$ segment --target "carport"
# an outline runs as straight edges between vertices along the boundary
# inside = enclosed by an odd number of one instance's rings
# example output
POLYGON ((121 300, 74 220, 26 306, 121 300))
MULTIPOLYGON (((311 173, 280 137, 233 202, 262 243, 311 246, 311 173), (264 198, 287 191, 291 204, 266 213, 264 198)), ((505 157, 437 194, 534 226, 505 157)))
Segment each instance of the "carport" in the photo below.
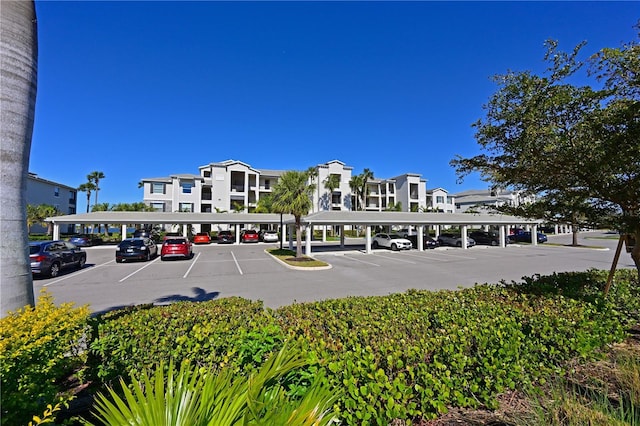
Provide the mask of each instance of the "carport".
MULTIPOLYGON (((461 235, 463 239, 463 249, 467 249, 467 231, 470 225, 491 225, 499 227, 500 246, 505 248, 505 241, 507 227, 513 225, 527 225, 532 227, 532 235, 536 235, 538 225, 542 222, 538 220, 529 220, 509 215, 470 213, 429 213, 407 212, 365 212, 343 211, 321 211, 302 218, 302 224, 306 226, 306 239, 305 252, 308 256, 311 252, 311 244, 312 230, 315 225, 322 226, 329 225, 341 227, 340 238, 340 246, 344 248, 344 225, 365 226, 366 253, 371 254, 371 226, 403 225, 416 227, 418 231, 418 251, 424 251, 423 241, 425 226, 431 225, 436 226, 437 235, 441 225, 455 225, 461 227, 461 235)), ((537 245, 537 239, 532 237, 532 244, 537 245)), ((295 223, 292 219, 288 224, 295 223)))
MULTIPOLYGON (((302 222, 306 229, 305 254, 311 254, 312 230, 314 226, 341 226, 340 246, 344 247, 344 225, 365 226, 366 253, 371 253, 371 226, 388 226, 393 225, 416 226, 418 233, 418 250, 423 251, 424 228, 429 225, 436 226, 436 234, 441 226, 446 225, 460 226, 463 240, 463 249, 466 249, 467 231, 470 225, 491 225, 499 227, 500 246, 505 247, 504 242, 507 226, 518 225, 532 226, 532 235, 536 235, 540 220, 529 220, 513 216, 493 214, 392 212, 322 211, 303 217, 302 222)), ((157 225, 162 224, 175 224, 183 226, 183 234, 186 234, 187 226, 193 224, 220 224, 235 225, 236 244, 240 241, 240 224, 282 224, 281 238, 284 243, 285 238, 284 225, 289 227, 289 246, 293 247, 292 234, 295 223, 294 217, 288 214, 260 213, 201 213, 179 212, 140 212, 104 211, 52 217, 45 219, 53 224, 53 239, 60 239, 60 225, 67 224, 116 224, 121 226, 123 239, 126 238, 126 229, 128 225, 145 224, 157 225)), ((532 237, 532 244, 537 245, 537 239, 532 237)))
MULTIPOLYGON (((126 238, 126 232, 127 226, 144 224, 155 225, 167 224, 182 225, 183 235, 187 235, 187 226, 194 224, 220 224, 235 225, 235 231, 236 243, 240 241, 240 224, 282 224, 293 221, 293 216, 289 215, 253 213, 201 213, 179 212, 137 212, 115 211, 103 211, 61 216, 50 217, 45 220, 53 224, 53 239, 60 239, 60 225, 67 224, 85 225, 90 224, 101 224, 120 225, 122 238, 126 238)), ((284 241, 285 232, 282 232, 282 237, 284 241)))

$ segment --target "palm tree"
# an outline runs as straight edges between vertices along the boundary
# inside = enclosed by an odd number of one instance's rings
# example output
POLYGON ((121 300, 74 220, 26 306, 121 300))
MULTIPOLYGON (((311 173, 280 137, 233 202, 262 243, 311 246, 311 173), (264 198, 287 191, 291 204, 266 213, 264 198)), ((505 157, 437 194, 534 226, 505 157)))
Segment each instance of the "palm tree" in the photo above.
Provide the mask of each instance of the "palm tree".
POLYGON ((97 205, 98 203, 98 195, 100 188, 99 186, 100 180, 105 178, 105 176, 103 172, 99 171, 94 171, 87 175, 87 177, 88 183, 92 183, 94 184, 95 196, 95 200, 94 204, 97 205))
POLYGON ((358 201, 360 198, 360 192, 362 185, 362 176, 360 175, 353 175, 349 183, 350 188, 354 194, 354 198, 355 204, 353 208, 353 210, 358 210, 358 201))
POLYGON ((95 190, 96 189, 95 185, 91 182, 87 182, 80 185, 77 189, 78 191, 87 193, 86 194, 87 199, 87 203, 86 212, 89 213, 90 209, 90 202, 91 192, 95 190))
MULTIPOLYGON (((318 172, 318 167, 311 166, 310 165, 305 172, 307 174, 310 184, 315 185, 316 185, 316 181, 318 177, 319 171, 318 172)), ((318 185, 318 210, 320 210, 320 195, 319 191, 320 189, 318 185)))
POLYGON ((292 214, 295 219, 297 248, 296 246, 296 257, 302 257, 301 217, 307 214, 312 207, 312 196, 315 189, 315 184, 309 184, 309 176, 308 172, 292 171, 288 171, 282 174, 282 175, 273 189, 272 194, 273 203, 272 206, 273 210, 278 213, 292 214))
POLYGON ((28 305, 34 306, 33 285, 27 250, 16 250, 16 247, 27 247, 28 239, 26 228, 26 185, 35 111, 37 84, 37 22, 34 1, 8 1, 1 4, 0 11, 0 26, 2 33, 0 40, 0 91, 2 95, 2 110, 0 126, 1 141, 0 170, 2 177, 2 197, 3 207, 0 211, 0 232, 3 242, 0 248, 0 317, 4 317, 9 311, 14 311, 28 305))
POLYGON ((365 168, 362 174, 360 175, 362 180, 360 194, 362 198, 361 210, 365 210, 366 206, 366 200, 368 193, 368 189, 367 185, 369 180, 374 178, 373 172, 369 168, 365 168))
POLYGON ((334 174, 330 174, 324 181, 324 187, 329 193, 329 199, 328 206, 330 207, 332 203, 332 196, 334 191, 339 187, 340 187, 340 175, 334 174))

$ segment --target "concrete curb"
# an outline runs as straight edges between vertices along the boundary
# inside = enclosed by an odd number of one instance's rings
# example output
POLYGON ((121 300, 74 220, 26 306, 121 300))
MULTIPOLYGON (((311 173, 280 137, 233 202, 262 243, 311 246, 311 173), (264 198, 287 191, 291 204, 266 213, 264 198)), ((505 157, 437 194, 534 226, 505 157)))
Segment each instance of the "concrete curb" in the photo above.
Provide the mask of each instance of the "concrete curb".
POLYGON ((276 261, 289 269, 295 270, 306 271, 310 271, 327 270, 332 269, 332 265, 330 263, 326 266, 304 267, 302 267, 290 265, 277 257, 272 255, 267 251, 269 250, 265 249, 264 252, 276 261))

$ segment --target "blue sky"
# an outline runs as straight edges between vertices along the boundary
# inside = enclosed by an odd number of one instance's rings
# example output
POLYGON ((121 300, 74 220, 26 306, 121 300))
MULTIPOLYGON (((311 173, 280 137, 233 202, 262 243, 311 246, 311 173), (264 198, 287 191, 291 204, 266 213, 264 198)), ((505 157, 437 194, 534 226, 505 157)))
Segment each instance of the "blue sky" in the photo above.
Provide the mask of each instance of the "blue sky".
POLYGON ((635 40, 640 8, 635 2, 155 2, 36 1, 39 37, 38 94, 29 170, 42 177, 72 186, 81 185, 92 170, 105 172, 98 201, 113 203, 142 201, 142 190, 136 186, 140 179, 179 173, 198 173, 198 166, 229 159, 240 160, 256 168, 292 170, 338 159, 353 167, 356 174, 369 167, 376 177, 387 178, 409 172, 423 174, 429 188, 444 187, 451 193, 488 186, 473 175, 459 185, 448 162, 456 155, 470 156, 479 153, 471 124, 483 116, 482 106, 497 89, 489 77, 511 70, 543 71, 544 40, 556 39, 565 51, 586 39, 585 54, 635 40))

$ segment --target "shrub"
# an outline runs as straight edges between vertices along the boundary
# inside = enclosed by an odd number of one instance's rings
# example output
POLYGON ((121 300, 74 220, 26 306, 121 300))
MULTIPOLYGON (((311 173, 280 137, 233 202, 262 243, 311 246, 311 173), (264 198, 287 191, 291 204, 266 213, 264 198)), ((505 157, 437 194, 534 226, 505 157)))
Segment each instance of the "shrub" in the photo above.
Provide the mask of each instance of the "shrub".
POLYGON ((72 303, 64 303, 59 308, 55 306, 51 295, 43 291, 35 308, 28 306, 8 315, 0 320, 0 369, 2 385, 1 399, 2 415, 2 425, 26 424, 34 414, 44 412, 48 404, 58 402, 57 394, 60 390, 58 382, 84 361, 84 355, 81 349, 81 343, 87 331, 89 310, 87 306, 76 308, 72 303))
POLYGON ((109 383, 117 377, 138 376, 143 372, 152 370, 162 361, 173 360, 178 363, 188 359, 195 365, 216 367, 229 366, 236 371, 261 364, 269 353, 281 346, 283 335, 275 320, 264 308, 261 302, 254 302, 235 297, 197 303, 183 302, 167 306, 146 306, 110 312, 93 320, 94 338, 90 345, 92 370, 99 380, 109 383))

